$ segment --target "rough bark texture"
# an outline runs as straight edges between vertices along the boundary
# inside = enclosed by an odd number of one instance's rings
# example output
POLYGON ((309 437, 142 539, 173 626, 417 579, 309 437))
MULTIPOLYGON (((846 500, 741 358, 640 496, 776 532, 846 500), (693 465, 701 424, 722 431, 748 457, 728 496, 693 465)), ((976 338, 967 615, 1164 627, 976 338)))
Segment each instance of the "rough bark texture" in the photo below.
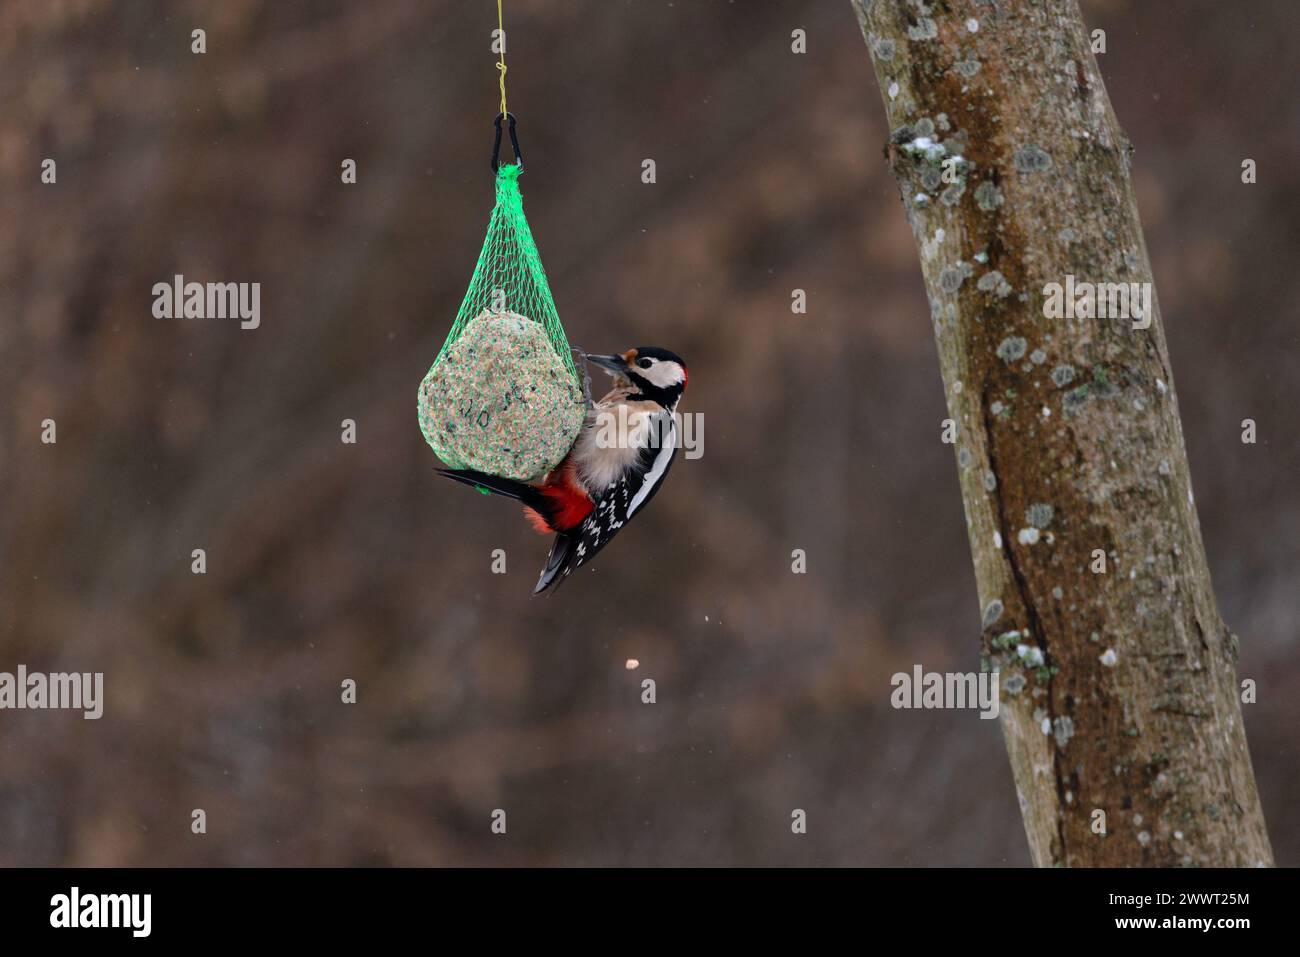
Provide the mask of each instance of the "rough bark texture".
POLYGON ((1268 865, 1272 860, 1246 742, 1235 677, 1236 640, 1217 612, 1195 507, 1159 305, 1147 330, 1115 319, 1045 319, 1043 285, 1053 282, 1151 282, 1151 271, 1129 175, 1130 146, 1113 115, 1075 0, 933 0, 852 0, 872 57, 891 128, 887 151, 919 249, 950 413, 957 426, 957 460, 982 613, 984 662, 1001 670, 1004 732, 1034 862, 1073 866, 1268 865), (1105 573, 1094 572, 1095 548, 1105 550, 1105 573), (1095 826, 1097 809, 1105 811, 1105 834, 1095 826))

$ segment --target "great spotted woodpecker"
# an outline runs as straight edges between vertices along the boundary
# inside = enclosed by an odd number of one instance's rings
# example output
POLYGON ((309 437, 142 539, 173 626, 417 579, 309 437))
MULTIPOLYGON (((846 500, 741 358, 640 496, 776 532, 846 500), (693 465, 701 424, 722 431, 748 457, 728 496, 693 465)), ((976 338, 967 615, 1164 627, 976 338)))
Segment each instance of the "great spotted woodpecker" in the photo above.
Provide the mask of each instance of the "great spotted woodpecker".
POLYGON ((677 431, 673 414, 689 378, 682 358, 658 347, 637 347, 620 354, 585 357, 614 378, 614 388, 593 406, 576 441, 562 462, 536 486, 471 470, 438 469, 440 475, 523 502, 526 517, 542 534, 557 533, 534 593, 538 595, 565 578, 604 547, 656 493, 666 477, 677 450, 677 431))

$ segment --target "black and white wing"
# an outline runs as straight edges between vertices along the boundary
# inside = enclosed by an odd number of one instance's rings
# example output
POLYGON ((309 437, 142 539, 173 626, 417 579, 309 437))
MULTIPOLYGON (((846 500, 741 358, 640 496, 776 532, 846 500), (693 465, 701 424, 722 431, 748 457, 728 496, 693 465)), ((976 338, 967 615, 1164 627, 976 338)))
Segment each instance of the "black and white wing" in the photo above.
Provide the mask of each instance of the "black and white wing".
POLYGON ((675 458, 677 447, 676 422, 667 415, 658 447, 650 446, 640 450, 638 465, 610 484, 595 502, 591 513, 576 530, 558 535, 552 547, 547 565, 533 593, 539 593, 565 577, 603 548, 633 516, 650 501, 662 485, 675 458))

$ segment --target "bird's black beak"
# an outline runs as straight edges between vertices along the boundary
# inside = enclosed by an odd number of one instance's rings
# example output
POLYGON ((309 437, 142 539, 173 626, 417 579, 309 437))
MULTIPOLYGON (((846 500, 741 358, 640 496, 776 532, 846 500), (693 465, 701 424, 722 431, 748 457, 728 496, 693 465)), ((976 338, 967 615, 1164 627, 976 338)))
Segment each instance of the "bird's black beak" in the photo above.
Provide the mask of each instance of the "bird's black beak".
POLYGON ((587 360, 612 374, 621 375, 629 368, 627 362, 622 355, 586 355, 587 360))

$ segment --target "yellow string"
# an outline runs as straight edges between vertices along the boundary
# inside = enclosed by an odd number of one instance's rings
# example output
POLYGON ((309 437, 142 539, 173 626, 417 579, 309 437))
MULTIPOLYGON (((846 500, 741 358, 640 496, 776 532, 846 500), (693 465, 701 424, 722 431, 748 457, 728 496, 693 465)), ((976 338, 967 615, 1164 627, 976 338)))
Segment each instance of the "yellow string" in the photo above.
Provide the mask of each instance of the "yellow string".
POLYGON ((499 72, 500 98, 500 112, 503 117, 507 114, 507 108, 505 78, 507 69, 505 61, 505 35, 503 25, 502 0, 498 0, 498 37, 501 44, 500 59, 497 65, 499 72))

